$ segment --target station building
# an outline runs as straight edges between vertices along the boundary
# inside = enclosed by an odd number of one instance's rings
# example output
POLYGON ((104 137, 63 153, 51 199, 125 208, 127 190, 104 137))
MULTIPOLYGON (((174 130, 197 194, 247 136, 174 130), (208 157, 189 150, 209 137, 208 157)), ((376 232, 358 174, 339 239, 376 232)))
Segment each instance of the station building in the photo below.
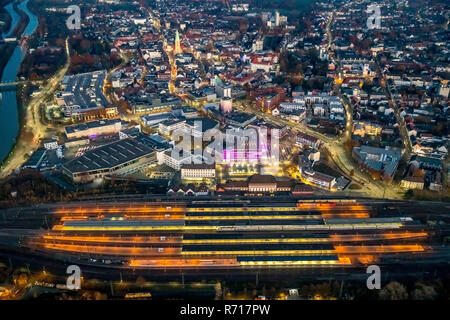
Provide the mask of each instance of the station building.
POLYGON ((181 179, 186 180, 195 180, 214 179, 216 175, 216 169, 215 164, 185 164, 181 166, 181 179))

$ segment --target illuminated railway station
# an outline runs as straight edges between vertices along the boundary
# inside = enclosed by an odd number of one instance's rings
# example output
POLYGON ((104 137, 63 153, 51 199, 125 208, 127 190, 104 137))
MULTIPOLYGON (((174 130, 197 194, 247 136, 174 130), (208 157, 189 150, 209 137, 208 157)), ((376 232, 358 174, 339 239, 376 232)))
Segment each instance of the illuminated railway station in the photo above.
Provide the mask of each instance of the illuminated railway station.
POLYGON ((353 201, 272 203, 268 204, 214 202, 159 203, 111 204, 57 207, 52 210, 57 221, 49 231, 28 238, 25 244, 39 252, 78 257, 87 261, 109 259, 120 262, 118 268, 132 269, 141 268, 176 268, 185 269, 208 268, 294 268, 298 267, 319 268, 340 268, 382 261, 384 257, 395 255, 398 259, 407 254, 426 255, 432 249, 425 243, 429 235, 420 224, 409 216, 375 216, 371 207, 353 201))

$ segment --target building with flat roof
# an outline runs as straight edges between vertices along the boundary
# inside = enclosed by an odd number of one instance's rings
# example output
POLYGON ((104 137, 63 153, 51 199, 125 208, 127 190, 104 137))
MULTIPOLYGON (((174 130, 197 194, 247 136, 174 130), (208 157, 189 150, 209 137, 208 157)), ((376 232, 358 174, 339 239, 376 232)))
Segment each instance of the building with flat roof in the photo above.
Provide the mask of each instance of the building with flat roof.
POLYGON ((131 107, 134 114, 148 114, 166 112, 170 112, 174 108, 180 107, 182 105, 182 101, 178 97, 169 95, 157 95, 159 96, 154 96, 148 99, 147 103, 131 103, 131 107))
POLYGON ((53 138, 44 141, 44 148, 48 150, 55 150, 59 148, 58 141, 57 139, 53 139, 53 138))
POLYGON ((161 123, 167 121, 172 118, 172 113, 168 112, 163 112, 159 113, 146 115, 141 117, 141 122, 143 126, 148 127, 155 127, 159 125, 159 123, 161 123))
POLYGON ((169 119, 158 124, 158 132, 163 135, 165 136, 169 136, 171 135, 173 131, 182 129, 185 125, 186 121, 185 119, 169 119))
POLYGON ((157 157, 159 165, 160 164, 164 164, 172 168, 177 171, 181 169, 182 165, 192 163, 192 154, 184 152, 181 150, 175 147, 173 150, 171 149, 160 152, 157 153, 157 157))
POLYGON ((172 110, 172 113, 174 117, 194 118, 198 117, 198 112, 195 108, 187 106, 184 106, 180 108, 176 108, 172 110))
POLYGON ((81 156, 64 163, 62 167, 64 174, 71 178, 74 182, 78 183, 89 182, 97 178, 102 178, 109 175, 126 175, 138 171, 144 167, 156 161, 155 150, 147 146, 135 139, 128 138, 126 139, 118 140, 90 151, 81 156))
POLYGON ((45 148, 40 148, 36 150, 22 167, 22 168, 37 169, 38 169, 41 164, 47 153, 47 149, 45 148))
POLYGON ((226 97, 231 98, 231 92, 233 87, 232 84, 226 83, 216 83, 215 87, 215 91, 218 97, 226 97))
POLYGON ((300 173, 303 179, 307 181, 311 184, 316 186, 330 190, 335 186, 336 182, 336 177, 325 174, 326 173, 319 172, 313 169, 313 167, 301 167, 300 169, 300 173))
POLYGON ((172 146, 169 141, 158 135, 159 134, 148 135, 138 132, 137 134, 133 135, 130 136, 136 139, 136 140, 153 149, 159 152, 166 150, 171 148, 172 146))
POLYGON ((204 134, 209 130, 214 129, 218 129, 220 124, 216 121, 208 118, 191 118, 186 120, 184 126, 180 129, 183 130, 190 135, 194 137, 203 137, 203 133, 204 134))
POLYGON ((121 131, 123 127, 123 122, 119 119, 106 119, 79 124, 78 124, 65 127, 65 132, 68 139, 73 139, 85 137, 89 137, 102 135, 113 134, 117 133, 121 131))
POLYGON ((65 116, 70 118, 86 120, 104 116, 109 117, 117 116, 117 107, 111 107, 103 93, 103 88, 106 77, 106 70, 91 72, 69 76, 65 76, 62 82, 62 91, 57 93, 55 98, 58 105, 62 107, 65 116))
POLYGON ((299 164, 299 172, 302 180, 311 185, 325 189, 329 190, 336 189, 336 185, 338 180, 338 173, 334 171, 326 165, 320 162, 320 152, 314 149, 307 149, 300 155, 299 164))

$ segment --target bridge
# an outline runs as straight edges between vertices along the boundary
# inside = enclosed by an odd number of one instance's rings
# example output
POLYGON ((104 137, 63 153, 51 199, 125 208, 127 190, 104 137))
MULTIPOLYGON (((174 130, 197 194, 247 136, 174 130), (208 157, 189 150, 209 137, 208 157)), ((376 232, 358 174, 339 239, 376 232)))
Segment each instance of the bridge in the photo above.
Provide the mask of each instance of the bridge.
POLYGON ((16 89, 16 87, 20 85, 39 85, 43 83, 45 81, 43 80, 22 80, 20 81, 8 81, 0 82, 0 92, 4 92, 17 90, 16 89))

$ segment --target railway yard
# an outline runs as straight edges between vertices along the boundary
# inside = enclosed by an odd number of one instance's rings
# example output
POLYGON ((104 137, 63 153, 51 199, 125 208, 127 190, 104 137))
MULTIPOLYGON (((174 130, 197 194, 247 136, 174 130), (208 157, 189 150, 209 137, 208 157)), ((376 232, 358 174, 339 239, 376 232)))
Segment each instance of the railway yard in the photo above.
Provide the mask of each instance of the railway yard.
POLYGON ((338 273, 344 270, 364 270, 369 265, 422 267, 425 273, 434 267, 448 269, 448 216, 443 208, 437 209, 429 205, 418 204, 412 209, 402 202, 389 203, 353 200, 315 200, 274 202, 232 201, 212 201, 201 201, 87 203, 69 203, 35 207, 3 210, 0 215, 0 246, 18 258, 25 253, 37 261, 51 261, 56 265, 78 264, 86 266, 87 270, 95 269, 97 273, 119 271, 124 273, 149 272, 200 274, 222 272, 229 275, 259 272, 276 274, 293 273, 306 275, 318 272, 338 273), (436 224, 430 221, 431 212, 442 212, 436 224))

